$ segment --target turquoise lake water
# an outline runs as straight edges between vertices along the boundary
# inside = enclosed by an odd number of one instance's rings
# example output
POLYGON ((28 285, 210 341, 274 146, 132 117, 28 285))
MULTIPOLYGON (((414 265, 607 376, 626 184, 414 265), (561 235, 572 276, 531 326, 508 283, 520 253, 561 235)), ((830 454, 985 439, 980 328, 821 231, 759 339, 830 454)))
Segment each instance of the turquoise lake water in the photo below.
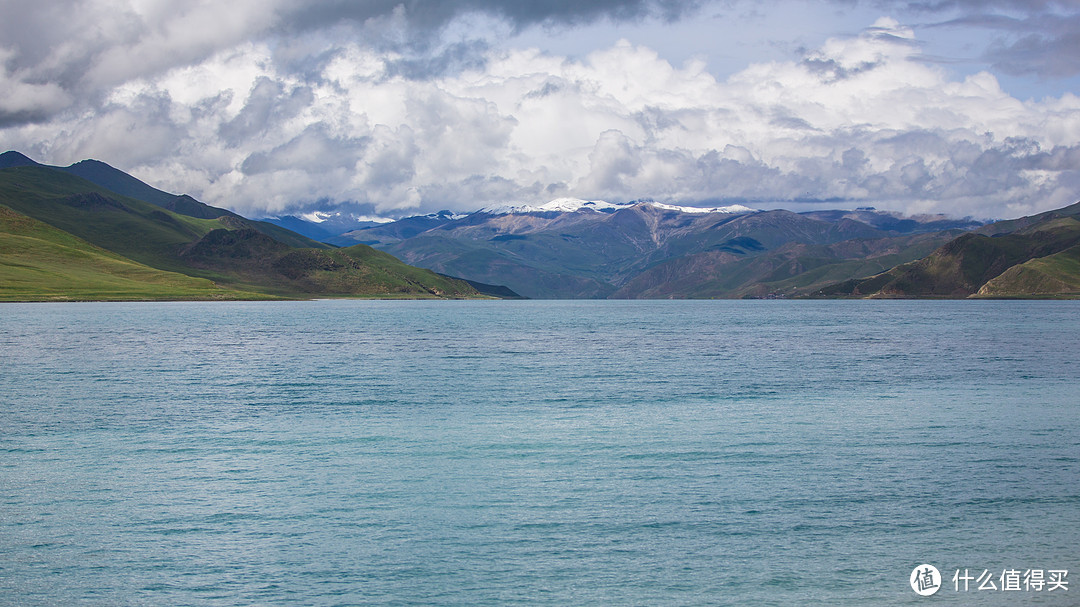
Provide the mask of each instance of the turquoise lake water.
POLYGON ((1080 302, 957 301, 481 301, 443 302, 316 301, 279 303, 6 304, 0 307, 0 605, 505 605, 757 605, 1080 604, 1080 302), (1068 589, 1001 591, 1000 573, 1067 570, 1068 589), (935 597, 919 597, 908 584, 913 567, 933 563, 945 579, 935 597), (992 575, 998 590, 954 590, 953 574, 992 575))

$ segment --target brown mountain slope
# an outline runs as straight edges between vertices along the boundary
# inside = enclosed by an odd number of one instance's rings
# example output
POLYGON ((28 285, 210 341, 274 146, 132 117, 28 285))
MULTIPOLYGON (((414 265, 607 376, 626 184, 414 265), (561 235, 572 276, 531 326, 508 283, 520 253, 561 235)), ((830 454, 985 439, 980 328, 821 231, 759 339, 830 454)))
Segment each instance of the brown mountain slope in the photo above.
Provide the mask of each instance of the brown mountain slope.
POLYGON ((1072 205, 1063 209, 988 226, 977 233, 965 234, 949 242, 926 257, 865 279, 854 279, 822 288, 815 295, 825 297, 930 297, 953 298, 977 295, 1018 297, 1057 294, 1068 295, 1080 277, 1071 261, 1073 253, 1065 253, 1080 243, 1080 205, 1072 205))
POLYGON ((756 297, 798 297, 853 275, 874 273, 923 256, 955 236, 954 232, 922 234, 888 238, 847 240, 827 245, 815 245, 791 242, 772 250, 749 256, 718 250, 690 255, 667 261, 645 271, 628 282, 611 297, 620 298, 733 298, 756 297))

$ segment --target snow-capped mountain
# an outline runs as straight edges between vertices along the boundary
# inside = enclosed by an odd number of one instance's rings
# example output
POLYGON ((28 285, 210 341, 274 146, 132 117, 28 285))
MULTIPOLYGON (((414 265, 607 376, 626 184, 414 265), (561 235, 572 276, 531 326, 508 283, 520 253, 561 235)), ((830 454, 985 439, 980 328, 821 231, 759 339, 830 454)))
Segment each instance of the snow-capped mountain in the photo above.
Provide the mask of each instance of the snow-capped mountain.
POLYGON ((541 213, 574 212, 586 210, 597 211, 608 211, 629 206, 600 201, 590 201, 574 198, 560 198, 541 205, 516 205, 510 204, 493 206, 482 208, 476 212, 492 215, 522 214, 541 213))
POLYGON ((349 232, 328 241, 338 245, 367 244, 386 251, 414 265, 484 283, 506 285, 524 296, 544 298, 646 297, 687 296, 701 297, 753 295, 771 280, 781 289, 806 289, 821 282, 884 269, 874 262, 854 263, 850 260, 884 255, 890 264, 913 260, 946 239, 926 233, 938 230, 969 229, 978 223, 935 218, 901 218, 889 213, 867 210, 797 213, 780 210, 761 211, 738 205, 705 208, 644 201, 626 203, 560 198, 541 205, 513 204, 488 207, 464 216, 447 212, 417 216, 349 232))
POLYGON ((754 213, 758 211, 742 205, 715 207, 680 206, 652 201, 638 201, 623 203, 614 203, 598 200, 585 200, 567 197, 555 199, 541 205, 519 204, 508 204, 485 207, 471 213, 462 213, 448 210, 396 219, 374 216, 359 215, 338 211, 312 211, 300 214, 265 218, 263 220, 289 229, 318 240, 346 246, 358 242, 367 242, 367 235, 362 231, 385 224, 400 224, 393 229, 397 237, 410 237, 421 231, 435 227, 444 223, 462 220, 474 215, 495 216, 520 215, 548 215, 569 213, 612 213, 620 210, 643 206, 659 210, 698 215, 754 213))
POLYGON ((757 212, 757 210, 741 205, 734 205, 719 207, 699 207, 671 205, 662 203, 649 201, 641 204, 646 204, 662 210, 666 210, 675 211, 683 213, 702 214, 716 213, 731 214, 740 214, 757 212))
POLYGON ((317 210, 307 213, 301 214, 299 218, 312 223, 330 225, 347 225, 357 223, 368 224, 375 223, 373 224, 388 223, 394 221, 393 219, 378 216, 358 215, 339 212, 326 212, 317 210))
POLYGON ((375 216, 360 215, 337 211, 332 212, 318 211, 314 211, 296 215, 287 215, 263 218, 262 220, 285 228, 320 241, 326 241, 340 234, 359 229, 393 222, 393 219, 375 216))
POLYGON ((482 208, 476 212, 492 215, 548 213, 562 213, 586 211, 609 212, 633 207, 639 205, 647 205, 658 209, 698 214, 719 213, 750 213, 756 210, 740 205, 734 205, 722 207, 703 207, 679 206, 650 201, 640 201, 624 203, 613 203, 605 201, 592 201, 573 198, 560 198, 541 205, 501 205, 482 208))

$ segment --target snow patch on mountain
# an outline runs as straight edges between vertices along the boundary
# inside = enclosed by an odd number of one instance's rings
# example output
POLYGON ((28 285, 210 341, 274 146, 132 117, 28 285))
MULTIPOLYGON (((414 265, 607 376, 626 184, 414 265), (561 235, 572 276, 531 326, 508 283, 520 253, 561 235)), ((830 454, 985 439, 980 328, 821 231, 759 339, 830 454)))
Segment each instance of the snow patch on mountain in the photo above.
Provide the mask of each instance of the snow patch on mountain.
POLYGON ((699 207, 679 206, 649 201, 644 202, 614 203, 603 201, 590 201, 573 198, 559 198, 542 205, 502 205, 482 208, 477 212, 493 215, 591 211, 600 212, 611 211, 628 208, 640 205, 646 205, 661 209, 689 213, 703 214, 712 213, 752 213, 756 210, 740 205, 734 205, 722 207, 699 207))
POLYGON ((307 213, 303 213, 299 217, 305 221, 312 223, 319 224, 331 220, 338 219, 346 221, 381 223, 389 223, 395 221, 394 219, 376 216, 358 215, 348 215, 338 212, 331 213, 317 210, 307 213))
POLYGON ((444 219, 452 221, 463 219, 469 216, 469 213, 462 214, 447 210, 443 210, 436 213, 430 213, 419 217, 435 219, 444 219))
POLYGON ((631 205, 622 205, 601 201, 589 201, 573 198, 558 198, 542 205, 502 205, 482 208, 477 212, 495 215, 561 212, 576 212, 584 210, 600 211, 624 208, 631 205))
POLYGON ((672 205, 655 202, 642 203, 658 208, 686 213, 694 213, 701 214, 716 213, 737 214, 752 213, 756 210, 742 205, 734 205, 719 207, 696 207, 672 205))

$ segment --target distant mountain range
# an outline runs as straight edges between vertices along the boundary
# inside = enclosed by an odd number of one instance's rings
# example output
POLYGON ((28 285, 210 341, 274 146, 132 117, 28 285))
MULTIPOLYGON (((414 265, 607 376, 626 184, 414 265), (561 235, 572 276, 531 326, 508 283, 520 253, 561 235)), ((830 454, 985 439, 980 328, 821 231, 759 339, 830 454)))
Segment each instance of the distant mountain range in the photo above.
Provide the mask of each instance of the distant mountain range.
POLYGON ((364 243, 386 251, 414 265, 491 284, 503 284, 525 296, 537 298, 666 298, 796 297, 810 294, 837 281, 871 275, 926 255, 967 230, 982 226, 979 222, 936 216, 905 217, 871 209, 798 213, 780 210, 758 211, 742 206, 703 208, 679 206, 648 201, 622 204, 561 198, 546 205, 490 207, 468 215, 436 214, 405 218, 395 222, 355 230, 328 240, 335 244, 364 243))
POLYGON ((187 197, 163 193, 106 164, 88 160, 65 168, 41 165, 20 154, 9 152, 0 155, 0 300, 109 299, 245 299, 329 296, 415 297, 481 297, 477 287, 468 282, 407 265, 389 254, 362 245, 340 248, 318 242, 275 225, 254 221, 187 197))
POLYGON ((494 205, 466 215, 449 211, 380 222, 332 212, 255 221, 185 196, 162 192, 104 163, 90 159, 67 167, 45 167, 14 151, 0 155, 0 300, 64 297, 103 298, 205 298, 300 297, 317 295, 374 296, 589 298, 980 297, 1080 297, 1080 204, 1030 217, 988 224, 938 215, 908 216, 868 208, 797 213, 783 210, 760 211, 741 206, 702 208, 645 201, 614 203, 563 198, 541 205, 494 205))

